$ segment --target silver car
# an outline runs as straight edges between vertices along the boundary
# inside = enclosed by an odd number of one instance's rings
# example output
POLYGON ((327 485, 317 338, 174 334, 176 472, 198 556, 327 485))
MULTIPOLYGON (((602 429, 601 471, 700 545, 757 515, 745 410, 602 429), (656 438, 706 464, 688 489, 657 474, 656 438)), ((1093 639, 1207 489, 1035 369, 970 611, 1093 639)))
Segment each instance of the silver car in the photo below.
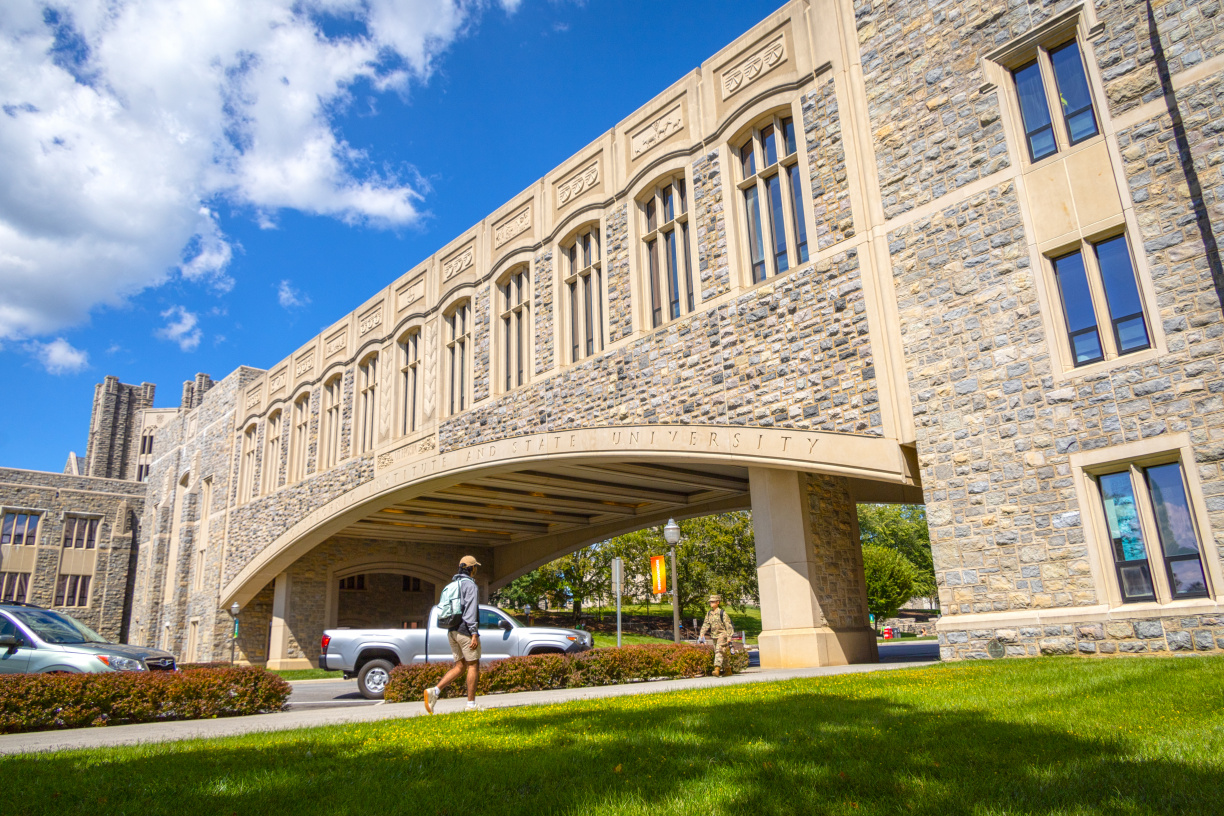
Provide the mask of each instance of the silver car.
POLYGON ((75 673, 90 673, 119 671, 175 670, 175 660, 171 653, 161 650, 111 643, 77 620, 64 613, 31 605, 2 602, 0 606, 0 674, 60 672, 75 673))

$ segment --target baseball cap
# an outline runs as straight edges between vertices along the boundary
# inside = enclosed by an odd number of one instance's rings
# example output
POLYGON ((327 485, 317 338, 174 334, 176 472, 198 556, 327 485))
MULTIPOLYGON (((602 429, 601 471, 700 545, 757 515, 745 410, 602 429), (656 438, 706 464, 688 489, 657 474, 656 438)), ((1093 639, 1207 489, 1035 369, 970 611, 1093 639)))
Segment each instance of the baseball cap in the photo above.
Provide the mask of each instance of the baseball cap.
POLYGON ((465 567, 480 566, 480 562, 479 562, 472 556, 468 555, 461 558, 460 562, 460 566, 465 567))

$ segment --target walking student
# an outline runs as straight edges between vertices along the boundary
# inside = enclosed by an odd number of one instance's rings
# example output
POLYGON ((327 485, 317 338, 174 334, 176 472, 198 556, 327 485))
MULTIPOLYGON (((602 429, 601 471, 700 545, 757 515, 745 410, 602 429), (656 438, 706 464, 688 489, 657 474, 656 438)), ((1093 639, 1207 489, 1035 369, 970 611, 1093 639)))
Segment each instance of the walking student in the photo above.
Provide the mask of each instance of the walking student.
POLYGON ((708 632, 715 642, 714 676, 721 676, 725 673, 730 675, 730 668, 726 665, 724 655, 729 652, 730 640, 734 633, 733 625, 729 615, 721 607, 721 596, 716 594, 709 597, 710 609, 706 616, 699 633, 698 642, 704 643, 708 632))
POLYGON ((464 556, 460 561, 459 572, 454 576, 451 584, 444 588, 439 606, 439 625, 448 629, 448 639, 455 662, 435 687, 425 689, 424 704, 427 712, 432 714, 441 690, 466 671, 467 710, 477 710, 475 702, 481 652, 478 626, 479 612, 477 584, 473 579, 480 565, 473 556, 464 556))

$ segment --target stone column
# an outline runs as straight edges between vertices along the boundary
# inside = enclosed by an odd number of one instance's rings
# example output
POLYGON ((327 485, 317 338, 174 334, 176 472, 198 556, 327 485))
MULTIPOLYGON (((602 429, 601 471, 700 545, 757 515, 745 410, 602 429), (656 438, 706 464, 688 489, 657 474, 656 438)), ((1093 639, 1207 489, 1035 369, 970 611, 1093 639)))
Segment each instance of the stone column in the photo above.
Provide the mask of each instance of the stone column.
POLYGON ((276 576, 274 584, 270 639, 266 669, 273 670, 306 669, 314 667, 308 659, 290 656, 291 633, 287 620, 289 608, 291 580, 288 572, 283 572, 276 576))
POLYGON ((855 504, 846 478, 750 467, 750 484, 763 628, 759 643, 762 668, 788 668, 838 665, 879 661, 874 633, 868 625, 866 591, 855 504))

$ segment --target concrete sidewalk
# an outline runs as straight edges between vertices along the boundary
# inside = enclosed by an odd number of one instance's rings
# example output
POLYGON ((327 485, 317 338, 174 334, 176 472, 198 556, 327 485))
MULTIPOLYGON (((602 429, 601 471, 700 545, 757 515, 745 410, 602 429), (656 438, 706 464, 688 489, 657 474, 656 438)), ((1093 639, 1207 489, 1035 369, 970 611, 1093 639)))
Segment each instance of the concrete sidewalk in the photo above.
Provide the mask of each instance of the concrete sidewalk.
MULTIPOLYGON (((0 736, 0 755, 141 744, 202 738, 207 739, 254 733, 405 718, 426 715, 421 702, 411 702, 344 709, 300 710, 238 717, 36 732, 0 736)), ((802 678, 882 671, 931 665, 937 661, 876 664, 785 670, 752 670, 724 679, 709 677, 584 688, 490 695, 478 698, 478 705, 483 709, 552 704, 574 701, 802 678)), ((436 710, 439 714, 462 712, 466 703, 463 699, 439 700, 436 710)))

